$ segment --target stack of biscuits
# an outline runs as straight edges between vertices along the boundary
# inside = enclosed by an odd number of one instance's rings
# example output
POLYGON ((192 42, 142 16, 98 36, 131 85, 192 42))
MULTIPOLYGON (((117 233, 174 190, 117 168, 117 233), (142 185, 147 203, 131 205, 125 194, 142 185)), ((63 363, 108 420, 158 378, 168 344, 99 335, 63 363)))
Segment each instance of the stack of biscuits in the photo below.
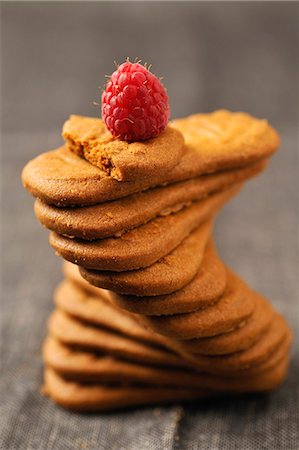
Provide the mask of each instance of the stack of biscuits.
POLYGON ((39 221, 50 230, 50 243, 57 253, 64 258, 64 279, 54 292, 55 309, 49 320, 48 335, 44 341, 43 354, 45 364, 44 392, 60 405, 76 410, 106 410, 133 405, 162 403, 221 395, 272 390, 282 383, 287 371, 291 333, 285 321, 260 294, 254 291, 220 260, 212 236, 213 223, 218 210, 241 189, 242 183, 261 172, 279 145, 278 135, 268 123, 245 114, 220 111, 209 114, 200 114, 174 121, 158 137, 142 142, 127 143, 112 137, 100 119, 72 115, 63 127, 64 147, 42 154, 27 164, 22 176, 25 187, 36 197, 35 212, 39 221))

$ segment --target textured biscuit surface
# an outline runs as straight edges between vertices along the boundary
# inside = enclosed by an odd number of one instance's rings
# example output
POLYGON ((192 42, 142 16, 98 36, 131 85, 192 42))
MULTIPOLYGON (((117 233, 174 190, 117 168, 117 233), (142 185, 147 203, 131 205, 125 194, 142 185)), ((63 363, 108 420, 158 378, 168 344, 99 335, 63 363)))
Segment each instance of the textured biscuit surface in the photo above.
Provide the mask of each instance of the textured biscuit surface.
POLYGON ((77 309, 71 304, 70 308, 65 306, 68 299, 67 293, 61 292, 67 299, 61 305, 67 313, 57 310, 51 316, 49 324, 49 330, 51 334, 65 345, 88 351, 96 351, 134 362, 164 367, 192 367, 197 370, 212 374, 233 378, 261 373, 273 367, 286 355, 290 342, 290 333, 282 317, 276 314, 270 325, 257 342, 242 351, 237 351, 223 356, 196 354, 192 354, 182 345, 178 345, 175 341, 154 335, 150 338, 150 331, 140 330, 140 325, 134 323, 134 317, 126 314, 112 306, 105 309, 103 304, 93 305, 84 312, 82 305, 77 309), (68 314, 70 310, 74 313, 78 320, 68 314), (110 328, 106 326, 110 314, 110 328), (103 312, 104 320, 100 316, 100 312, 103 307, 103 312), (96 318, 91 319, 92 312, 96 318), (123 315, 123 323, 120 322, 123 315))
POLYGON ((109 291, 103 291, 96 297, 88 294, 83 290, 78 288, 72 283, 68 281, 63 281, 57 288, 55 292, 54 299, 55 303, 59 309, 71 316, 85 322, 101 326, 107 329, 111 329, 119 333, 125 334, 129 337, 140 341, 163 346, 163 337, 147 330, 138 323, 134 315, 126 313, 113 305, 109 302, 109 291))
POLYGON ((105 354, 101 355, 86 351, 71 348, 51 336, 47 336, 43 346, 43 356, 45 364, 53 369, 65 378, 86 382, 97 382, 125 384, 126 383, 141 383, 145 385, 164 386, 171 387, 175 386, 185 388, 186 386, 201 387, 202 382, 197 373, 188 369, 169 369, 165 367, 153 366, 130 361, 122 360, 105 354))
POLYGON ((89 163, 66 147, 62 147, 58 150, 42 154, 27 164, 23 171, 22 177, 24 185, 33 195, 51 204, 71 206, 93 204, 123 197, 158 185, 177 182, 210 173, 244 166, 261 162, 261 166, 257 167, 257 171, 262 170, 264 166, 263 160, 271 155, 277 148, 279 144, 279 138, 277 134, 265 121, 259 120, 242 113, 231 113, 227 111, 219 111, 211 114, 191 116, 174 122, 173 126, 180 130, 184 136, 186 144, 181 150, 181 156, 178 163, 171 170, 167 169, 163 175, 153 169, 150 177, 140 177, 136 180, 119 182, 111 177, 103 170, 89 163))
POLYGON ((203 199, 208 195, 223 190, 250 178, 258 173, 266 163, 262 162, 239 169, 230 170, 168 185, 145 190, 128 196, 124 198, 87 207, 65 208, 52 206, 38 199, 35 203, 35 213, 40 222, 49 229, 63 235, 85 239, 101 239, 122 234, 124 232, 141 225, 158 216, 163 216, 179 210, 193 202, 203 199))
POLYGON ((150 266, 171 252, 176 247, 198 226, 212 217, 223 204, 239 190, 239 186, 214 194, 183 209, 177 213, 157 218, 118 237, 103 239, 89 242, 62 236, 54 232, 50 233, 50 243, 59 255, 67 260, 90 269, 116 271, 123 271, 134 270, 150 266))
POLYGON ((226 110, 220 110, 213 113, 207 114, 196 114, 182 119, 174 120, 173 125, 183 133, 186 146, 190 148, 196 152, 206 173, 216 171, 220 168, 231 168, 247 164, 258 159, 269 156, 276 150, 279 144, 279 137, 276 131, 268 124, 266 120, 260 120, 241 112, 233 113, 226 110))
MULTIPOLYGON (((172 345, 169 339, 163 341, 163 335, 160 344, 178 351, 183 349, 183 353, 191 352, 203 355, 223 355, 242 351, 247 349, 257 342, 261 337, 269 328, 274 317, 274 311, 266 300, 256 293, 245 289, 246 294, 254 297, 254 303, 255 307, 252 313, 247 320, 242 321, 240 325, 235 326, 227 332, 209 337, 203 337, 196 339, 184 340, 181 346, 172 345)), ((85 287, 89 285, 79 276, 77 268, 67 263, 70 269, 76 269, 71 271, 72 279, 81 289, 75 288, 77 294, 72 296, 72 301, 69 301, 69 296, 63 295, 61 301, 57 304, 68 312, 74 313, 76 308, 72 305, 81 297, 86 298, 85 291, 85 287)), ((205 322, 208 330, 211 326, 217 325, 217 314, 211 314, 211 310, 206 310, 207 305, 197 314, 203 321, 198 323, 198 316, 194 317, 190 316, 187 322, 189 332, 193 329, 197 332, 202 333, 201 328, 204 328, 204 333, 206 333, 205 322), (210 316, 211 322, 207 321, 210 316)), ((79 318, 88 320, 86 315, 90 314, 91 321, 96 320, 103 324, 103 314, 101 314, 101 300, 98 305, 97 301, 102 290, 90 286, 93 291, 93 298, 88 300, 93 302, 93 309, 89 310, 88 306, 84 307, 84 300, 81 300, 82 306, 76 313, 79 318)), ((176 297, 181 291, 168 296, 149 297, 149 303, 157 299, 157 303, 160 307, 159 314, 165 314, 165 310, 163 312, 163 301, 172 300, 173 296, 178 299, 180 297, 176 297)), ((178 326, 183 319, 176 312, 174 317, 166 317, 161 319, 168 321, 172 327, 174 322, 176 332, 180 335, 178 326)), ((153 336, 159 340, 161 331, 161 323, 159 323, 160 318, 154 318, 147 325, 156 330, 158 334, 153 336)), ((128 328, 123 326, 128 322, 124 316, 124 310, 115 315, 119 317, 120 329, 127 333, 128 328)), ((250 299, 248 305, 239 305, 241 317, 243 318, 251 311, 252 303, 250 299)), ((109 293, 114 303, 117 298, 117 303, 125 303, 123 307, 127 308, 126 297, 109 293)), ((115 308, 111 305, 109 308, 110 315, 107 319, 111 326, 115 326, 114 314, 115 308)), ((128 297, 127 302, 131 301, 135 304, 141 303, 147 298, 141 297, 128 297)), ((244 286, 241 282, 241 290, 234 289, 235 302, 241 299, 240 295, 244 290, 244 286)), ((134 332, 136 327, 143 329, 143 327, 137 324, 135 318, 135 327, 131 327, 129 333, 134 332)), ((229 326, 236 315, 237 311, 234 311, 234 317, 228 316, 229 326)), ((144 339, 143 333, 134 335, 140 339, 144 339)), ((219 316, 225 324, 225 315, 219 316)), ((147 331, 146 340, 152 334, 147 331)), ((187 332, 183 327, 183 333, 187 332)), ((174 303, 171 307, 176 308, 174 303)), ((166 314, 170 314, 168 309, 166 314)), ((223 284, 222 293, 225 285, 223 284)), ((168 335, 167 331, 163 333, 168 335)))
MULTIPOLYGON (((227 280, 227 272, 223 263, 219 258, 211 239, 206 246, 202 262, 198 271, 194 278, 184 287, 168 295, 146 296, 141 297, 117 294, 110 290, 110 297, 112 301, 124 309, 137 314, 157 316, 171 314, 187 313, 207 306, 219 300, 224 291, 227 280)), ((86 286, 86 282, 80 275, 76 266, 65 263, 68 275, 72 279, 84 289, 86 286)), ((97 291, 92 292, 97 296, 97 291)))
POLYGON ((245 321, 230 331, 216 336, 209 337, 184 341, 184 348, 188 351, 201 354, 212 355, 216 355, 227 354, 241 351, 248 348, 260 339, 261 335, 269 328, 274 316, 274 311, 267 301, 262 297, 256 293, 254 293, 256 302, 255 303, 255 308, 251 316, 245 321))
MULTIPOLYGON (((49 396, 58 404, 66 408, 77 411, 102 411, 113 410, 132 406, 152 404, 160 404, 187 400, 191 400, 214 396, 216 393, 211 390, 201 388, 201 389, 151 387, 145 388, 144 386, 140 387, 129 386, 111 387, 101 384, 89 385, 67 380, 62 377, 50 368, 46 368, 44 376, 44 386, 43 390, 44 394, 49 396)), ((251 389, 254 391, 265 391, 273 389, 277 387, 285 376, 288 365, 287 359, 283 359, 276 369, 265 375, 264 379, 260 378, 256 381, 256 388, 251 389)), ((254 387, 254 379, 251 386, 254 387)))
POLYGON ((179 161, 181 156, 184 139, 181 132, 169 126, 156 138, 140 142, 135 142, 129 143, 113 137, 106 127, 105 123, 101 119, 76 115, 72 115, 65 123, 63 127, 63 135, 70 150, 99 168, 109 176, 119 181, 129 181, 138 179, 143 177, 148 178, 154 173, 162 177, 166 172, 172 169, 179 161))
POLYGON ((155 365, 180 367, 189 365, 181 358, 170 352, 144 343, 120 334, 98 327, 85 324, 57 309, 50 317, 49 322, 49 331, 55 338, 68 345, 106 353, 130 360, 144 362, 155 365))
POLYGON ((79 382, 100 383, 112 384, 118 386, 126 384, 134 386, 134 384, 142 384, 146 386, 163 386, 166 388, 172 387, 204 389, 208 391, 236 392, 259 391, 268 390, 281 381, 281 366, 285 364, 286 358, 284 357, 279 359, 274 368, 255 375, 243 375, 238 378, 230 379, 220 376, 202 373, 196 373, 189 369, 169 369, 161 367, 157 367, 120 360, 114 357, 103 355, 98 355, 80 350, 75 350, 61 343, 49 335, 45 341, 43 347, 43 356, 45 364, 65 379, 79 382))
POLYGON ((86 280, 95 286, 113 290, 115 292, 123 294, 144 295, 155 295, 168 294, 182 288, 192 280, 198 271, 201 264, 206 246, 211 232, 212 222, 206 222, 194 231, 177 247, 170 253, 163 258, 152 265, 143 269, 127 271, 128 272, 101 272, 80 267, 80 273, 86 280))
POLYGON ((94 286, 88 282, 81 276, 80 271, 78 266, 74 264, 64 260, 63 265, 63 273, 67 281, 69 281, 78 288, 88 294, 94 296, 104 298, 107 296, 110 300, 111 295, 111 291, 94 286))
POLYGON ((284 356, 290 344, 291 337, 290 332, 283 318, 277 314, 268 330, 263 334, 259 340, 246 350, 225 355, 214 356, 198 355, 194 358, 194 362, 197 367, 204 371, 215 374, 222 374, 230 377, 239 376, 245 373, 249 374, 258 373, 264 370, 268 367, 268 363, 271 358, 276 356, 275 354, 282 347, 284 356))
POLYGON ((254 310, 256 304, 256 300, 255 296, 245 283, 233 273, 228 274, 227 286, 223 296, 214 304, 205 308, 184 314, 177 314, 158 317, 152 316, 141 319, 146 326, 158 333, 174 339, 191 339, 201 337, 214 336, 228 332, 240 324, 251 316, 254 310))
POLYGON ((43 390, 44 394, 49 396, 58 404, 68 409, 79 411, 105 411, 118 409, 132 406, 169 403, 182 400, 189 400, 206 397, 208 394, 202 390, 172 388, 146 387, 123 386, 116 388, 103 385, 96 385, 82 384, 66 380, 61 377, 51 369, 46 368, 45 373, 43 390))

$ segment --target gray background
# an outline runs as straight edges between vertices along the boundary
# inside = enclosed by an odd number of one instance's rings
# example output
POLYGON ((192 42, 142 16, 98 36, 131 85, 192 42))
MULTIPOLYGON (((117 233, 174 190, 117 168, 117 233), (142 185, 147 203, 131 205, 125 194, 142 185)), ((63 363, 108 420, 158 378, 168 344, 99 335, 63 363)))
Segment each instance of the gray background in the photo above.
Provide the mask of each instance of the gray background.
POLYGON ((198 449, 298 449, 298 383, 299 375, 298 328, 298 104, 298 3, 280 2, 253 3, 147 2, 73 3, 1 2, 2 126, 2 301, 1 305, 2 335, 1 365, 4 373, 1 379, 1 448, 5 449, 198 449), (223 107, 244 110, 269 119, 282 135, 282 146, 265 174, 248 184, 236 199, 226 206, 216 223, 216 238, 221 256, 256 289, 266 295, 287 318, 295 334, 290 376, 282 388, 269 396, 249 396, 236 399, 225 399, 184 406, 136 409, 120 413, 85 416, 65 412, 38 394, 41 381, 40 343, 45 332, 47 314, 52 310, 52 292, 61 275, 60 262, 48 246, 47 235, 34 218, 32 198, 21 188, 20 169, 30 158, 59 144, 61 125, 70 113, 98 115, 100 109, 92 104, 100 98, 98 87, 105 83, 104 76, 113 70, 113 60, 121 62, 128 56, 152 63, 154 73, 163 77, 169 93, 173 117, 223 107))

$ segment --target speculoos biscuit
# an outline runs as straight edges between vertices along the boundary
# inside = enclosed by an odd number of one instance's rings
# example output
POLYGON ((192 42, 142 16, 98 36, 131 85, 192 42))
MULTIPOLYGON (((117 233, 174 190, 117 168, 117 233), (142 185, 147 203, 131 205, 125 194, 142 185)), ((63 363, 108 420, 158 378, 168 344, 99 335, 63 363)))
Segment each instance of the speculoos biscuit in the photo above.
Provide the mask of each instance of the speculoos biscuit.
POLYGON ((156 218, 149 222, 123 234, 119 237, 107 238, 88 242, 78 239, 73 239, 60 235, 55 232, 50 232, 50 243, 57 253, 67 260, 86 268, 102 271, 125 271, 136 270, 150 266, 173 251, 187 236, 204 222, 212 218, 220 207, 239 190, 239 186, 210 196, 174 214, 156 218))

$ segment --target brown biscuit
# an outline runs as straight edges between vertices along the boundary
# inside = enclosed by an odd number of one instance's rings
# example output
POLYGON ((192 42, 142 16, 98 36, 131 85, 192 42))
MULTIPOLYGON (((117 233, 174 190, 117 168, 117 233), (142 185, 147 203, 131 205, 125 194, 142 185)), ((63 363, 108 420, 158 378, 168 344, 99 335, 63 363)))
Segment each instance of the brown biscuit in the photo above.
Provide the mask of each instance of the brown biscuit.
POLYGON ((35 203, 35 213, 40 222, 49 229, 63 235, 85 239, 101 239, 117 235, 143 224, 156 217, 166 215, 177 211, 195 201, 201 200, 210 194, 224 190, 253 176, 260 170, 261 162, 252 166, 200 177, 185 181, 151 189, 131 195, 122 199, 103 203, 83 208, 57 208, 37 199, 35 203))
POLYGON ((128 384, 133 385, 139 384, 156 386, 189 388, 199 388, 212 391, 231 392, 265 391, 275 388, 282 380, 281 366, 286 364, 286 349, 279 356, 273 367, 260 373, 251 375, 244 375, 234 379, 202 373, 197 373, 191 370, 171 369, 149 366, 120 360, 114 357, 76 350, 64 345, 49 335, 43 344, 43 356, 45 365, 64 378, 82 383, 103 383, 123 385, 128 384))
MULTIPOLYGON (((238 376, 247 373, 257 373, 268 367, 268 361, 287 340, 288 347, 290 343, 290 332, 283 318, 277 314, 268 330, 263 334, 259 340, 249 348, 245 350, 227 355, 213 356, 198 355, 187 358, 191 362, 200 370, 214 374, 220 374, 230 376, 238 376)), ((182 356, 187 355, 188 352, 181 352, 182 356)))
POLYGON ((119 181, 129 181, 136 180, 140 178, 149 178, 153 173, 162 177, 170 170, 177 165, 181 157, 184 140, 183 135, 178 130, 168 126, 160 135, 155 138, 140 142, 135 142, 129 143, 113 137, 102 120, 97 118, 72 115, 65 123, 63 127, 63 136, 70 150, 99 168, 107 175, 119 181))
MULTIPOLYGON (((50 333, 65 344, 89 350, 99 351, 133 361, 140 361, 144 363, 162 366, 193 367, 201 371, 233 377, 257 373, 271 368, 277 360, 272 361, 272 354, 275 357, 284 340, 290 338, 290 333, 282 318, 277 315, 271 326, 254 345, 244 351, 222 356, 207 356, 191 354, 174 341, 161 337, 161 344, 180 355, 175 355, 165 350, 155 348, 149 345, 149 340, 144 344, 126 336, 126 326, 117 325, 113 328, 124 335, 120 335, 106 329, 91 326, 74 319, 60 310, 56 310, 50 320, 49 327, 50 333)), ((112 317, 116 310, 111 308, 111 324, 115 323, 112 317)), ((137 327, 133 325, 135 329, 135 338, 140 337, 137 327)), ((278 357, 283 357, 287 350, 278 357)), ((157 345, 158 341, 151 343, 157 345)), ((91 322, 89 316, 87 321, 91 322)))
MULTIPOLYGON (((198 272, 192 280, 183 288, 168 295, 162 295, 143 297, 120 295, 110 291, 110 297, 113 302, 122 308, 133 313, 157 316, 171 314, 188 313, 209 306, 220 298, 224 291, 226 284, 227 275, 225 266, 219 258, 217 254, 212 240, 210 240, 206 247, 203 259, 198 272)), ((85 289, 87 285, 94 289, 93 293, 97 295, 96 288, 87 283, 80 275, 77 267, 69 263, 65 263, 65 273, 79 284, 85 289)))
MULTIPOLYGON (((240 378, 256 375, 273 369, 284 358, 288 357, 288 353, 292 338, 290 330, 286 327, 285 332, 281 337, 281 341, 276 342, 277 346, 275 346, 265 355, 257 361, 253 361, 252 365, 243 364, 239 367, 225 367, 224 361, 226 357, 230 363, 232 359, 236 359, 241 355, 243 359, 250 357, 250 353, 246 353, 251 347, 242 351, 224 355, 203 355, 191 353, 185 350, 183 345, 173 340, 167 340, 168 348, 171 349, 181 356, 193 369, 201 373, 207 373, 231 379, 240 378), (215 368, 212 364, 215 357, 215 368), (244 352, 246 356, 242 355, 244 352)), ((257 355, 257 347, 254 348, 257 355)))
POLYGON ((141 405, 159 404, 175 402, 183 400, 191 400, 197 398, 203 398, 209 395, 208 393, 198 389, 161 388, 157 387, 127 387, 123 386, 119 387, 108 387, 104 385, 99 385, 81 384, 64 379, 51 369, 45 368, 43 394, 49 396, 59 405, 72 410, 79 411, 106 411, 141 405))
POLYGON ((113 290, 115 292, 123 294, 130 294, 144 296, 168 294, 182 288, 192 280, 198 271, 202 261, 206 245, 210 235, 212 226, 212 222, 206 222, 190 234, 182 243, 166 256, 154 264, 146 268, 124 272, 103 272, 87 269, 80 267, 80 273, 86 280, 95 286, 113 290))
MULTIPOLYGON (((278 335, 273 338, 273 330, 268 335, 268 340, 263 337, 261 345, 255 345, 248 350, 221 357, 193 356, 182 351, 180 356, 164 351, 128 338, 112 332, 106 332, 105 329, 95 328, 73 319, 56 309, 50 320, 50 333, 65 345, 89 351, 96 351, 122 359, 154 366, 184 368, 191 367, 200 372, 231 378, 242 377, 257 374, 273 368, 287 353, 290 343, 290 334, 287 329, 279 330, 278 335)), ((173 350, 176 351, 175 344, 173 350)))
POLYGON ((55 310, 50 317, 49 322, 49 332, 57 339, 65 344, 81 348, 102 352, 120 357, 120 358, 143 362, 150 364, 164 366, 182 367, 189 365, 178 356, 166 350, 159 349, 156 347, 152 347, 143 343, 102 328, 85 324, 59 310, 55 310))
MULTIPOLYGON (((144 178, 128 182, 119 182, 103 173, 98 167, 94 166, 78 156, 65 147, 42 154, 28 163, 23 170, 22 177, 24 187, 36 197, 41 199, 47 203, 59 206, 90 205, 117 199, 156 186, 187 180, 204 174, 201 164, 200 152, 189 147, 184 147, 182 157, 179 163, 163 177, 153 174, 151 178, 144 178)), ((265 163, 261 155, 252 166, 253 171, 252 176, 265 168, 265 163)), ((209 174, 201 177, 204 183, 209 183, 209 174)), ((220 162, 217 172, 223 171, 220 162)))
POLYGON ((78 266, 74 264, 64 260, 63 265, 63 273, 66 279, 77 287, 85 292, 90 295, 98 297, 98 296, 102 297, 107 295, 111 301, 111 291, 104 289, 99 288, 92 285, 83 278, 80 273, 78 266))
POLYGON ((273 309, 265 299, 256 293, 256 306, 251 316, 242 324, 231 331, 217 336, 203 338, 190 340, 183 343, 184 347, 187 351, 207 355, 219 355, 232 353, 244 350, 248 348, 260 339, 261 335, 268 329, 274 316, 274 312, 273 309))
POLYGON ((77 350, 65 345, 51 336, 47 336, 43 345, 43 358, 46 366, 50 367, 65 378, 71 379, 83 382, 112 383, 124 384, 129 383, 141 383, 145 385, 163 386, 174 387, 201 387, 201 382, 199 374, 186 369, 181 369, 157 367, 126 361, 107 355, 100 355, 90 352, 81 350, 77 350))
POLYGON ((106 411, 131 406, 151 404, 157 404, 208 397, 223 394, 228 392, 269 391, 278 387, 282 382, 286 375, 288 367, 288 358, 284 357, 273 369, 258 376, 254 376, 246 379, 227 380, 219 378, 219 384, 223 386, 219 388, 219 392, 203 388, 167 388, 151 386, 108 386, 104 384, 86 384, 68 380, 64 378, 51 368, 45 367, 43 393, 51 397, 55 402, 64 407, 72 410, 83 411, 106 411))
POLYGON ((135 270, 150 266, 171 252, 198 226, 212 217, 221 206, 239 190, 239 186, 210 196, 183 209, 179 212, 155 219, 118 237, 103 239, 89 242, 62 236, 54 232, 50 233, 50 243, 59 255, 67 260, 87 268, 102 271, 124 271, 135 270))
POLYGON ((74 317, 82 321, 101 326, 105 328, 110 329, 134 339, 154 345, 158 345, 163 346, 163 338, 155 333, 149 331, 140 325, 136 320, 133 315, 125 312, 112 305, 109 301, 109 292, 104 290, 104 296, 97 295, 97 297, 89 295, 84 291, 69 281, 64 281, 57 288, 54 295, 54 300, 57 307, 69 315, 74 317))
POLYGON ((186 146, 197 152, 198 157, 201 161, 201 167, 204 168, 204 173, 218 171, 220 165, 222 169, 224 168, 239 167, 269 156, 274 153, 280 142, 277 132, 268 124, 266 120, 259 120, 247 114, 240 112, 233 113, 226 110, 221 110, 206 114, 196 114, 182 119, 174 120, 171 124, 183 133, 186 146))
POLYGON ((184 314, 177 314, 157 317, 153 316, 140 318, 141 322, 150 329, 169 338, 180 340, 214 336, 231 331, 233 329, 251 316, 254 310, 256 303, 256 297, 244 282, 233 273, 229 271, 227 281, 227 285, 223 296, 214 304, 205 308, 192 312, 184 314))
POLYGON ((233 378, 237 377, 239 378, 244 376, 249 377, 262 374, 266 372, 270 372, 276 368, 276 367, 282 360, 289 359, 289 351, 292 339, 289 331, 288 331, 285 338, 281 341, 277 348, 271 353, 267 359, 257 365, 245 368, 242 368, 238 371, 234 371, 233 378))

